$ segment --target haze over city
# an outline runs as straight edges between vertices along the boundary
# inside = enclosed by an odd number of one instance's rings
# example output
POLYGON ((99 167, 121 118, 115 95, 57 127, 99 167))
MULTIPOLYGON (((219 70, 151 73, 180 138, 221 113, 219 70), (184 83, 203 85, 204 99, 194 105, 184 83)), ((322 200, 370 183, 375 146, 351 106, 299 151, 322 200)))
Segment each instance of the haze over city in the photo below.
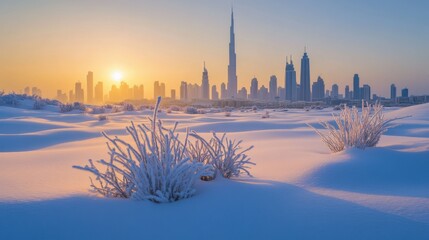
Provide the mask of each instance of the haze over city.
MULTIPOLYGON (((42 89, 45 97, 55 97, 57 89, 74 89, 74 83, 78 81, 85 83, 87 71, 93 71, 95 82, 103 81, 106 93, 115 82, 115 74, 119 73, 123 75, 121 79, 132 85, 144 85, 145 96, 152 98, 154 81, 165 82, 167 94, 172 89, 179 90, 181 81, 200 84, 204 60, 209 73, 210 84, 220 85, 227 82, 228 50, 231 1, 102 1, 1 1, 0 6, 0 53, 0 89, 7 91, 19 91, 28 86, 36 86, 42 89)), ((284 87, 284 80, 286 57, 293 56, 296 73, 300 72, 300 61, 306 45, 311 62, 310 82, 315 82, 320 74, 328 87, 337 82, 342 92, 346 84, 352 86, 353 74, 358 73, 362 82, 370 84, 373 92, 389 98, 389 86, 393 83, 400 89, 407 87, 411 94, 419 95, 428 94, 429 71, 425 61, 429 53, 427 45, 429 41, 429 18, 425 11, 429 7, 427 1, 367 1, 351 2, 329 1, 234 1, 235 31, 238 89, 245 86, 249 91, 251 79, 256 76, 260 84, 268 87, 271 74, 278 77, 278 85, 284 87)))

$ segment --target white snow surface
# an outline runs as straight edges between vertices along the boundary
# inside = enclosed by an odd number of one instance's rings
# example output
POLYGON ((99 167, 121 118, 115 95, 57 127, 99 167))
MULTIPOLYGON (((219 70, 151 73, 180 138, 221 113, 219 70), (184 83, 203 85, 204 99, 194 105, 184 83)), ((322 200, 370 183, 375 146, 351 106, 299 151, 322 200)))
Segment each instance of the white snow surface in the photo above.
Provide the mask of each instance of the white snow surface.
POLYGON ((290 110, 286 112, 270 111, 270 118, 260 118, 266 111, 250 112, 233 111, 231 117, 225 117, 224 113, 186 114, 180 112, 160 113, 159 117, 168 125, 179 121, 179 133, 189 128, 209 137, 211 131, 227 132, 229 137, 243 140, 243 147, 255 145, 249 154, 257 165, 252 167, 253 178, 243 177, 230 180, 219 178, 210 182, 198 181, 196 196, 176 202, 163 204, 125 199, 107 199, 89 192, 89 173, 72 169, 72 165, 84 165, 89 158, 96 160, 107 157, 106 141, 99 132, 105 131, 112 136, 126 137, 124 128, 131 122, 147 122, 146 117, 153 113, 149 110, 130 112, 107 113, 108 121, 98 121, 97 115, 76 112, 60 113, 56 109, 34 110, 5 107, 0 107, 0 239, 429 239, 429 103, 410 107, 387 109, 387 118, 411 116, 397 121, 382 137, 378 146, 364 150, 350 149, 333 155, 313 130, 306 125, 331 120, 332 109, 306 111, 302 110, 290 110))

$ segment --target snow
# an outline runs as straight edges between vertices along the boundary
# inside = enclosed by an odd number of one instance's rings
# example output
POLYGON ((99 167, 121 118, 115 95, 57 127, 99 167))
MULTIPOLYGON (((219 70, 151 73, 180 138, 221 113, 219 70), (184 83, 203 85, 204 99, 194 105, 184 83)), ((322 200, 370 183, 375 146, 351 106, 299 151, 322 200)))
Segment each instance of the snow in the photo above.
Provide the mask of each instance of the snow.
POLYGON ((400 120, 382 136, 377 147, 364 150, 352 149, 332 154, 313 130, 306 125, 331 120, 332 109, 306 111, 295 108, 283 113, 270 110, 270 118, 260 118, 266 111, 250 112, 233 111, 230 117, 225 117, 224 113, 188 114, 178 112, 158 114, 168 126, 179 120, 179 131, 182 135, 187 127, 200 133, 204 137, 209 138, 212 131, 227 132, 229 138, 243 140, 242 147, 255 146, 248 154, 256 165, 252 167, 251 172, 254 178, 243 177, 230 180, 219 178, 210 182, 197 181, 195 196, 172 203, 156 204, 149 201, 140 201, 103 198, 88 191, 89 187, 88 173, 72 169, 72 165, 85 165, 89 158, 96 160, 108 157, 105 141, 100 132, 105 131, 110 135, 125 137, 124 129, 132 119, 135 123, 147 122, 146 117, 153 113, 149 110, 131 112, 105 113, 107 121, 98 121, 97 115, 74 112, 62 114, 54 109, 34 110, 5 107, 0 107, 0 239, 125 239, 136 238, 159 239, 429 239, 429 103, 405 108, 387 109, 386 118, 411 116, 400 120))

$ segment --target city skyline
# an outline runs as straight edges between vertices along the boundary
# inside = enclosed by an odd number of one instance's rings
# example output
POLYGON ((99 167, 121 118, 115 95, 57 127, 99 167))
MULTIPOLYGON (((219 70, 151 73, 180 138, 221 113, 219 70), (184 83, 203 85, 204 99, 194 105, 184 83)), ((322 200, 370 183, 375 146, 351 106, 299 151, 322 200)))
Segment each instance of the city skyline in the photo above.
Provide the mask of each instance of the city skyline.
MULTIPOLYGON (((2 32, 2 52, 7 53, 0 56, 0 88, 9 91, 22 89, 27 86, 36 86, 44 91, 46 97, 54 97, 58 89, 74 89, 75 82, 80 81, 86 87, 85 74, 89 71, 94 72, 94 84, 100 81, 104 82, 104 92, 108 92, 111 85, 115 83, 111 76, 114 71, 123 72, 123 80, 131 85, 145 85, 144 96, 151 96, 153 92, 153 81, 165 82, 168 94, 171 89, 179 89, 181 81, 201 84, 201 62, 205 60, 210 66, 210 84, 219 87, 221 83, 227 82, 228 75, 225 68, 228 63, 228 35, 231 31, 227 27, 230 22, 230 2, 220 1, 216 3, 185 1, 181 4, 171 3, 165 10, 166 3, 129 3, 118 6, 118 15, 109 16, 118 24, 108 25, 99 29, 93 26, 102 26, 101 18, 112 10, 103 6, 98 10, 90 11, 77 4, 63 2, 47 5, 39 4, 29 16, 24 14, 28 12, 20 3, 6 2, 1 3, 4 14, 0 17, 5 27, 2 32), (170 20, 166 19, 149 26, 144 18, 141 22, 132 20, 141 20, 129 8, 135 5, 147 7, 141 10, 156 9, 160 15, 170 13, 172 8, 184 9, 186 13, 197 13, 183 20, 183 24, 191 22, 190 26, 197 30, 203 27, 208 30, 199 35, 193 30, 189 32, 179 27, 174 34, 170 43, 168 31, 176 25, 170 20), (148 30, 153 33, 144 38, 151 43, 157 56, 150 52, 143 54, 136 40, 142 39, 138 32, 148 30), (78 32, 71 21, 76 19, 64 11, 70 6, 73 14, 78 10, 83 19, 92 18, 84 24, 82 32, 78 32), (71 36, 60 29, 61 24, 47 22, 52 15, 61 16, 61 22, 70 28, 71 36), (191 56, 178 64, 178 59, 185 57, 177 48, 183 47, 188 50, 190 44, 194 47, 193 51, 187 51, 191 56), (118 34, 112 34, 106 39, 95 37, 99 33, 107 33, 109 29, 118 30, 118 34), (12 21, 10 10, 23 17, 19 23, 12 21), (216 14, 201 18, 203 12, 209 8, 213 7, 216 14), (101 39, 100 47, 88 40, 88 44, 81 41, 92 38, 101 39), (34 25, 35 32, 31 31, 22 32, 22 28, 27 28, 34 25), (30 43, 24 37, 31 34, 34 41, 30 43), (72 41, 63 40, 64 36, 72 37, 72 41), (47 17, 39 17, 40 13, 47 13, 47 17), (130 13, 129 19, 122 16, 126 13, 130 13), (136 49, 136 54, 127 54, 136 49), (119 27, 125 27, 124 31, 119 31, 119 27), (158 62, 156 66, 148 62, 158 62), (52 12, 59 7, 57 14, 52 12), (50 27, 41 29, 44 24, 50 27), (73 49, 77 53, 68 53, 73 49), (184 36, 188 41, 182 41, 184 36)), ((392 34, 389 29, 377 32, 370 26, 371 38, 360 28, 351 33, 340 27, 337 33, 365 41, 357 46, 355 41, 344 45, 344 40, 322 37, 312 38, 312 33, 302 33, 298 28, 304 23, 294 20, 286 21, 284 15, 274 10, 266 21, 262 21, 262 10, 268 8, 283 7, 285 3, 276 1, 262 6, 257 3, 236 1, 234 7, 237 50, 237 63, 238 89, 245 87, 249 90, 251 78, 256 75, 260 85, 269 86, 270 76, 276 75, 278 79, 284 79, 284 56, 293 55, 294 59, 299 59, 306 44, 311 58, 310 82, 315 82, 320 74, 328 87, 336 83, 341 90, 347 85, 351 86, 350 79, 357 72, 363 82, 371 84, 372 90, 382 96, 390 97, 389 85, 394 83, 398 89, 408 88, 411 94, 424 94, 429 92, 425 84, 429 74, 420 58, 426 55, 428 50, 423 43, 428 39, 427 27, 421 25, 423 16, 418 10, 426 3, 419 3, 403 8, 400 14, 415 13, 415 18, 406 18, 395 24, 398 39, 389 39, 389 49, 385 48, 383 40, 387 40, 383 34, 392 34), (287 23, 291 30, 264 28, 265 24, 271 24, 279 27, 279 23, 287 23), (409 31, 414 34, 408 39, 400 31, 409 31), (249 20, 253 13, 257 13, 255 20, 249 20), (284 32, 289 32, 286 38, 282 38, 284 32), (392 54, 401 55, 394 60, 392 54), (336 43, 334 48, 327 40, 336 43), (374 51, 369 53, 362 46, 374 51), (279 45, 278 39, 283 39, 279 45), (361 51, 357 54, 355 48, 361 51)), ((385 25, 403 3, 393 2, 381 12, 388 18, 378 24, 385 25)), ((308 14, 314 12, 319 3, 315 2, 300 5, 293 2, 287 2, 298 10, 305 7, 308 14)), ((364 22, 371 23, 377 18, 365 4, 360 4, 358 8, 369 12, 364 22)), ((354 13, 349 13, 354 27, 361 27, 356 21, 354 13)), ((339 4, 335 9, 350 9, 349 4, 339 4)), ((301 66, 295 63, 295 71, 301 73, 301 66)), ((307 24, 319 24, 316 20, 308 19, 307 24)), ((322 23, 333 23, 323 16, 322 23)), ((325 29, 333 29, 334 25, 324 25, 325 29)), ((278 81, 279 86, 284 87, 284 81, 278 81)), ((94 2, 89 2, 89 6, 95 6, 94 2)))

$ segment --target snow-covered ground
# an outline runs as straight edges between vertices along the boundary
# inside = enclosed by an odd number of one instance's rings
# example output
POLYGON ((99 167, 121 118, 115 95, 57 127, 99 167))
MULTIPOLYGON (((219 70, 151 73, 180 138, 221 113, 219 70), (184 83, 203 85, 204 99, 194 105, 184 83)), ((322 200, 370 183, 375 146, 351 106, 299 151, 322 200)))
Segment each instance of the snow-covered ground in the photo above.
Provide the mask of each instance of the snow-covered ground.
POLYGON ((331 120, 332 109, 306 111, 270 112, 270 118, 261 119, 265 111, 241 113, 233 112, 231 118, 222 113, 191 115, 178 112, 160 114, 161 118, 170 125, 179 120, 182 133, 188 127, 208 137, 211 131, 228 132, 230 137, 244 140, 244 146, 256 146, 248 153, 256 164, 251 171, 255 178, 245 177, 231 180, 217 179, 211 182, 198 182, 196 195, 191 198, 168 204, 156 204, 152 202, 102 198, 89 192, 88 173, 73 169, 71 165, 84 165, 88 159, 107 158, 105 140, 99 132, 104 131, 111 135, 125 135, 124 127, 131 121, 144 122, 151 111, 108 113, 108 121, 99 121, 96 115, 77 113, 58 113, 54 107, 38 111, 18 108, 0 107, 0 239, 283 239, 429 239, 429 104, 399 109, 388 109, 387 117, 412 116, 401 120, 383 136, 377 147, 364 150, 350 149, 333 155, 307 123, 314 124, 321 120, 331 120))

